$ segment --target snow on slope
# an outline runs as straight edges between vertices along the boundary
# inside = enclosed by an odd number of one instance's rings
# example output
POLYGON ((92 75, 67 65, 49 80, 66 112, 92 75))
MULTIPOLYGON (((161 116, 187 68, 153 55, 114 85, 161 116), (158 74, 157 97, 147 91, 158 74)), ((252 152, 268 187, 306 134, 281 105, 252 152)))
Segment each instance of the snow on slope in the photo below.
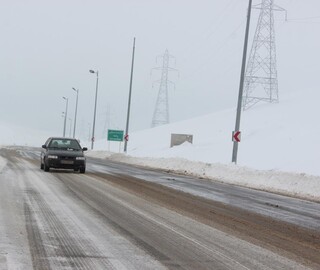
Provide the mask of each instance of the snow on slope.
MULTIPOLYGON (((319 93, 304 93, 292 94, 282 97, 279 104, 261 103, 242 113, 241 129, 242 133, 242 140, 239 145, 238 166, 231 164, 232 146, 231 136, 235 121, 235 109, 227 110, 196 118, 155 128, 132 133, 128 146, 128 155, 107 153, 102 151, 89 152, 88 155, 103 157, 108 155, 111 159, 134 164, 159 168, 217 180, 229 183, 301 197, 320 200, 320 167, 318 163, 318 154, 320 150, 318 117, 320 113, 320 109, 317 104, 320 97, 319 93), (171 133, 193 134, 193 144, 186 143, 182 145, 170 148, 170 139, 171 133)), ((100 141, 96 143, 96 149, 106 150, 111 146, 111 150, 118 152, 119 143, 100 141)))
MULTIPOLYGON (((320 167, 318 163, 318 154, 320 150, 320 143, 318 138, 320 131, 318 120, 320 113, 320 108, 317 103, 320 98, 318 93, 308 94, 304 92, 299 95, 292 94, 282 98, 280 104, 261 103, 243 113, 241 122, 242 140, 239 145, 238 160, 238 165, 250 167, 256 169, 293 172, 320 175, 320 167)), ((209 163, 231 164, 232 146, 231 136, 235 121, 235 109, 232 109, 180 122, 132 133, 128 145, 128 155, 138 157, 167 158, 181 158, 209 163), (171 133, 193 134, 193 143, 170 148, 170 139, 171 133)), ((100 150, 107 150, 109 144, 105 141, 96 142, 96 148, 100 150)), ((113 152, 118 152, 118 143, 111 142, 113 152)))

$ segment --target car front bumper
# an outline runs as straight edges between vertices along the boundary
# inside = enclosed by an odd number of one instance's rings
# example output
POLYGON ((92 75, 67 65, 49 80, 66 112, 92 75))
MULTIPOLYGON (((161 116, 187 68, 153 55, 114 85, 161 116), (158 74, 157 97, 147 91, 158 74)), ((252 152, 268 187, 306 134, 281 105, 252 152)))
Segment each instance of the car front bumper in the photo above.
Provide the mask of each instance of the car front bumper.
POLYGON ((79 170, 77 169, 85 168, 86 164, 86 162, 85 160, 67 159, 63 159, 60 158, 56 159, 49 159, 48 158, 47 163, 50 168, 55 168, 70 169, 74 169, 79 170))

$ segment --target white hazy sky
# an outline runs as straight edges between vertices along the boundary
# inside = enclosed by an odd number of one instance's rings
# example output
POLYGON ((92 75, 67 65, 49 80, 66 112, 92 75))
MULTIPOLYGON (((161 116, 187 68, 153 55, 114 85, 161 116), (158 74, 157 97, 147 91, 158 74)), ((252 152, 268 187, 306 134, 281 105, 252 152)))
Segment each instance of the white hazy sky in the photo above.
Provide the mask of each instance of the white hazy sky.
MULTIPOLYGON (((87 136, 92 125, 95 89, 95 75, 88 72, 89 69, 99 70, 99 86, 96 127, 96 137, 101 139, 105 128, 124 129, 126 116, 133 37, 136 37, 136 51, 130 129, 137 130, 150 127, 158 89, 152 86, 152 82, 160 78, 160 74, 154 71, 150 76, 152 68, 162 63, 155 59, 167 49, 177 59, 171 65, 179 70, 179 76, 173 72, 169 78, 176 83, 176 87, 170 90, 170 117, 172 122, 236 106, 248 0, 116 0, 58 0, 54 1, 38 0, 1 0, 0 19, 1 46, 0 59, 0 121, 49 131, 54 135, 62 135, 63 127, 62 113, 65 108, 64 96, 69 98, 69 116, 73 122, 76 96, 72 86, 80 90, 79 98, 77 136, 87 136)), ((278 59, 279 93, 286 92, 298 92, 306 89, 319 91, 320 79, 319 51, 320 47, 320 0, 280 0, 274 2, 288 11, 288 22, 284 22, 284 14, 276 13, 276 36, 278 59)), ((253 10, 251 29, 251 39, 255 29, 259 10, 253 10)), ((259 4, 261 0, 254 0, 253 4, 259 4)))

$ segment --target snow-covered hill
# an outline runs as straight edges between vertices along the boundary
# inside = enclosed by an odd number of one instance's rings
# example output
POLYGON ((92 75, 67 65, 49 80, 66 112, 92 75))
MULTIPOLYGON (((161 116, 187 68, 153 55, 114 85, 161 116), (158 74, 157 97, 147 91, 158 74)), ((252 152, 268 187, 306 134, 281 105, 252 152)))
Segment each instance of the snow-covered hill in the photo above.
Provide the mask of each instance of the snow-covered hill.
MULTIPOLYGON (((283 96, 278 104, 261 103, 242 113, 241 129, 242 133, 242 140, 239 145, 238 160, 238 165, 250 167, 256 169, 293 172, 320 175, 320 167, 318 163, 320 150, 320 142, 318 138, 320 131, 319 122, 320 108, 317 103, 320 98, 319 93, 304 92, 283 96)), ((132 133, 128 145, 128 155, 138 157, 167 158, 183 158, 188 160, 212 163, 231 164, 232 146, 231 136, 235 123, 235 109, 231 109, 180 122, 132 133), (170 138, 172 133, 193 134, 193 144, 186 143, 182 145, 170 148, 170 138)), ((110 146, 113 151, 119 151, 119 144, 114 142, 98 141, 95 146, 101 150, 107 150, 110 146)))

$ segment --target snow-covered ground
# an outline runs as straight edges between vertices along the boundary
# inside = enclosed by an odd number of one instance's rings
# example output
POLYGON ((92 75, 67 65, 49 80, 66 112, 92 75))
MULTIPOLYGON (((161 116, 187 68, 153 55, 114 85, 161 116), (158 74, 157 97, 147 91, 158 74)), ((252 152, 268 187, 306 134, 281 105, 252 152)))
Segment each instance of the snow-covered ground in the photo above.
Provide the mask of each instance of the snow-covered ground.
MULTIPOLYGON (((123 154, 123 143, 109 142, 106 139, 95 141, 95 151, 88 151, 88 155, 103 158, 107 157, 118 161, 168 170, 250 187, 320 200, 320 170, 318 154, 320 150, 318 117, 320 113, 320 108, 317 103, 320 98, 319 92, 305 91, 298 93, 292 93, 282 96, 279 104, 260 103, 249 110, 242 113, 241 129, 242 133, 242 140, 239 145, 238 162, 237 166, 231 163, 232 147, 231 135, 235 122, 235 109, 226 110, 208 115, 159 127, 131 133, 128 145, 128 154, 123 154), (171 133, 193 134, 193 144, 187 143, 170 148, 171 133)), ((35 146, 40 146, 48 136, 56 135, 9 126, 0 123, 1 132, 0 145, 16 144, 35 146)), ((90 142, 82 141, 82 145, 90 147, 90 142)))

